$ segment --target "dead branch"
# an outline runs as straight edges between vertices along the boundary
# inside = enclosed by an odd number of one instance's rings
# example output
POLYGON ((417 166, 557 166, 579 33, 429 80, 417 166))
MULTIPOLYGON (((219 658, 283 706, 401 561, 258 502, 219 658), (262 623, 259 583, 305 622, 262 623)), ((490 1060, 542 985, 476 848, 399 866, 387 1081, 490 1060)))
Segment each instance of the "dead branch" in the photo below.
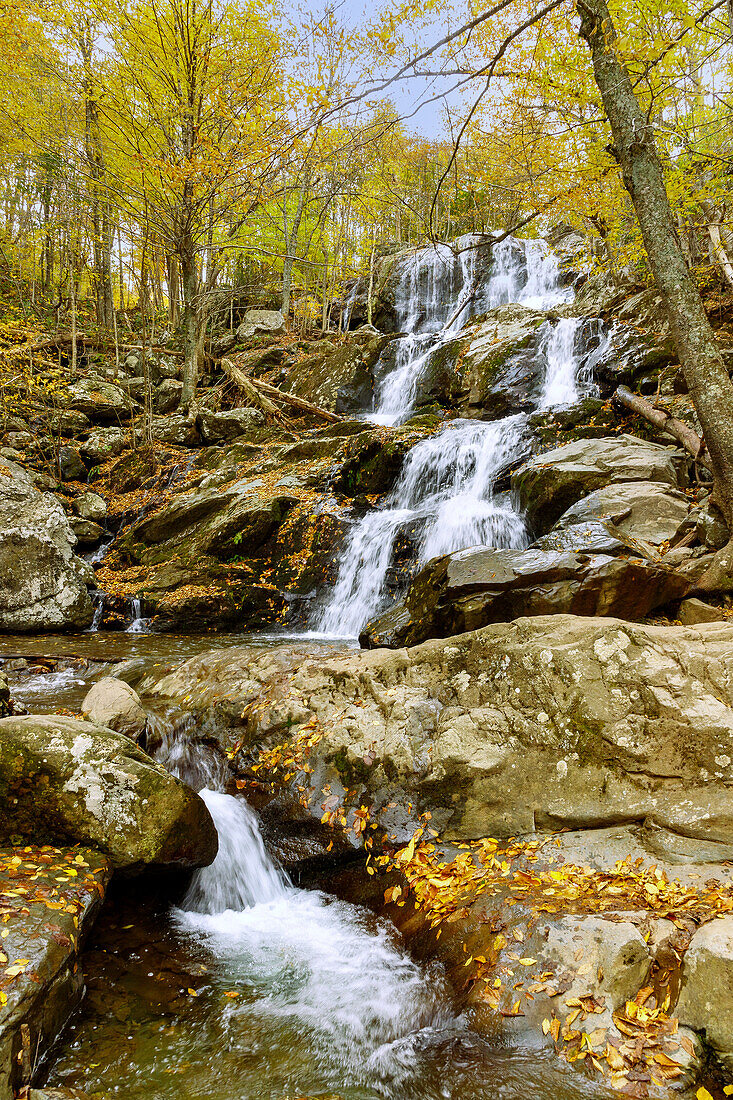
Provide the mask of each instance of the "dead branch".
POLYGON ((624 386, 619 386, 613 396, 614 403, 622 406, 641 416, 655 427, 676 439, 693 458, 712 472, 712 465, 703 440, 694 430, 665 410, 658 408, 642 397, 633 393, 624 386))
POLYGON ((340 422, 343 418, 304 399, 283 391, 260 380, 253 379, 248 376, 229 359, 221 359, 222 370, 251 398, 252 389, 257 393, 257 402, 261 408, 263 396, 270 397, 287 405, 332 423, 340 422))

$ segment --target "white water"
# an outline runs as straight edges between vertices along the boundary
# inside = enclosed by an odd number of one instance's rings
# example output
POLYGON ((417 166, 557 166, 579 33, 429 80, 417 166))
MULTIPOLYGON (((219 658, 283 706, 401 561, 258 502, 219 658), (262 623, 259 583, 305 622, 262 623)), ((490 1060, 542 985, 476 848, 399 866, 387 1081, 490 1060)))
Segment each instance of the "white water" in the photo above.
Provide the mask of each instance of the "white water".
POLYGON ((265 1021, 273 1035, 288 1025, 306 1042, 314 1064, 327 1076, 337 1070, 341 1079, 352 1086, 364 1085, 398 1100, 401 1082, 413 1077, 418 1066, 421 1044, 430 1033, 460 1026, 448 1007, 448 995, 440 974, 423 972, 399 947, 393 928, 358 908, 318 892, 295 888, 266 852, 254 813, 241 801, 218 791, 201 791, 217 826, 221 848, 212 867, 197 872, 181 910, 174 914, 180 930, 204 939, 226 976, 227 988, 243 991, 242 1001, 231 1002, 231 1041, 251 1030, 252 1020, 265 1021))
POLYGON ((141 613, 142 609, 142 601, 138 598, 131 598, 131 612, 132 618, 127 630, 128 633, 146 633, 150 620, 151 619, 142 617, 141 613))
MULTIPOLYGON (((418 563, 471 546, 518 548, 527 545, 526 525, 506 495, 495 495, 496 479, 530 448, 526 416, 520 414, 489 423, 459 419, 412 449, 396 485, 381 508, 366 514, 354 527, 344 549, 337 580, 326 605, 319 612, 313 626, 322 633, 345 637, 358 635, 364 624, 386 606, 396 540, 402 534, 415 544, 418 563)), ((546 310, 570 299, 573 291, 561 285, 558 261, 542 241, 520 242, 510 237, 493 247, 491 273, 483 288, 475 285, 476 249, 455 253, 445 245, 416 251, 406 259, 396 294, 396 312, 408 335, 398 342, 394 368, 382 383, 376 415, 369 418, 388 425, 406 419, 412 411, 419 383, 431 356, 455 334, 473 310, 494 308, 511 301, 546 310)), ((577 348, 580 320, 573 318, 543 325, 537 354, 544 367, 544 380, 536 408, 546 410, 575 404, 589 388, 588 367, 581 371, 577 348)))

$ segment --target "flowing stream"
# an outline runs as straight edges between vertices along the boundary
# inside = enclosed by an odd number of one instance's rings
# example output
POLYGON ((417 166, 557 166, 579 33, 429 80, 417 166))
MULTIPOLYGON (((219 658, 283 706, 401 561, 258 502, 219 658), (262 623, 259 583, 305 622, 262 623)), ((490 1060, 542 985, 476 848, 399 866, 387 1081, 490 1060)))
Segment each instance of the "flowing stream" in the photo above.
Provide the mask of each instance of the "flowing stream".
MULTIPOLYGON (((496 481, 531 449, 527 415, 517 414, 489 423, 458 418, 411 450, 395 486, 381 507, 368 512, 353 528, 344 549, 336 583, 314 620, 314 630, 329 636, 353 637, 389 603, 388 582, 398 536, 407 537, 415 547, 418 562, 475 545, 520 549, 528 544, 526 525, 507 492, 496 493, 496 481)), ((394 300, 400 326, 407 334, 398 341, 392 368, 382 382, 375 411, 369 418, 386 425, 402 422, 411 415, 422 376, 436 351, 451 340, 472 315, 513 302, 546 311, 572 299, 572 290, 562 285, 557 259, 542 241, 521 241, 508 237, 493 247, 491 270, 483 284, 477 281, 477 251, 471 238, 459 239, 457 252, 445 244, 414 251, 402 262, 394 300)), ((565 318, 540 326, 537 354, 545 373, 536 404, 537 411, 574 405, 592 387, 588 359, 579 353, 579 318, 565 318)))

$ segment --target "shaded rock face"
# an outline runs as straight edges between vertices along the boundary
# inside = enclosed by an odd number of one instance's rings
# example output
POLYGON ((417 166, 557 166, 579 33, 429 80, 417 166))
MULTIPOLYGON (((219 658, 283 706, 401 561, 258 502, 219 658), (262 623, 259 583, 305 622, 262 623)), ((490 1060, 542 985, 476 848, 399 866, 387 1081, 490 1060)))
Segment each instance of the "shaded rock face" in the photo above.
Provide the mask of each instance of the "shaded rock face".
POLYGON ((77 540, 57 498, 34 489, 28 474, 10 461, 0 459, 0 631, 27 632, 88 626, 93 616, 93 609, 86 588, 87 567, 73 552, 77 540))
POLYGON ((693 935, 684 959, 681 987, 677 1010, 681 1022, 697 1030, 703 1030, 707 1041, 729 1070, 733 1065, 733 917, 728 916, 708 922, 693 935))
POLYGON ((517 621, 395 652, 381 650, 313 661, 278 649, 256 658, 245 648, 202 654, 152 685, 154 693, 205 708, 226 695, 231 706, 262 703, 261 717, 251 720, 250 736, 287 739, 312 718, 324 734, 312 753, 312 812, 321 817, 322 787, 328 781, 336 794, 348 787, 370 800, 374 819, 408 840, 414 828, 405 804, 431 811, 435 827, 445 839, 522 835, 538 829, 592 828, 632 821, 716 846, 717 858, 733 851, 733 626, 724 623, 691 628, 642 626, 614 620, 555 615, 517 621))
POLYGON ((537 333, 547 318, 544 313, 515 304, 495 308, 471 331, 470 342, 462 343, 461 387, 465 395, 465 407, 473 412, 480 411, 490 418, 497 418, 530 408, 541 383, 543 369, 537 355, 537 333))
POLYGON ((691 505, 685 494, 662 482, 630 481, 611 484, 588 494, 566 511, 552 529, 547 538, 569 531, 578 526, 599 520, 612 525, 613 531, 635 542, 641 548, 651 549, 674 538, 687 519, 691 505))
POLYGON ((212 412, 204 409, 197 417, 197 427, 204 443, 215 443, 229 441, 248 434, 265 423, 264 415, 258 410, 253 408, 239 408, 224 412, 212 412))
POLYGON ((358 342, 351 342, 336 350, 332 344, 296 362, 288 371, 284 386, 289 392, 304 398, 321 407, 340 414, 346 414, 371 407, 374 389, 374 367, 386 342, 382 335, 366 333, 358 342))
POLYGON ((690 582, 673 571, 640 558, 618 558, 607 555, 531 549, 526 551, 474 548, 433 560, 413 579, 403 605, 368 623, 360 639, 363 645, 396 647, 416 644, 430 637, 443 637, 526 615, 569 613, 579 615, 610 615, 629 619, 642 618, 654 608, 686 595, 690 582))
POLYGON ((685 486, 687 478, 685 457, 679 451, 641 440, 633 436, 625 435, 614 439, 580 440, 536 456, 519 468, 512 476, 512 484, 531 523, 539 533, 544 533, 575 503, 596 490, 617 482, 653 482, 668 485, 676 489, 685 486))
POLYGON ((116 427, 100 428, 91 433, 85 442, 80 445, 80 451, 88 466, 94 467, 102 464, 112 457, 121 454, 129 444, 129 432, 121 428, 116 427))
POLYGON ((189 787, 177 780, 123 735, 73 718, 51 715, 0 719, 0 795, 0 837, 5 839, 18 834, 40 839, 63 839, 94 845, 109 856, 114 867, 135 871, 149 865, 184 867, 207 866, 215 857, 218 843, 216 829, 203 801, 189 787))

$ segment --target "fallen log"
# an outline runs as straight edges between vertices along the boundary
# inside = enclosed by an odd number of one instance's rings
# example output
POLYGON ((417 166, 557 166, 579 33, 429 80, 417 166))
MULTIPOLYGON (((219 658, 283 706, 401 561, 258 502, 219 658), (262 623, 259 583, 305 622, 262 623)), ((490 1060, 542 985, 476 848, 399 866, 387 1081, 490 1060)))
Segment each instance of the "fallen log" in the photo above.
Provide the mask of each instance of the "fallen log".
POLYGON ((229 359, 223 357, 221 364, 224 373, 253 404, 263 412, 276 418, 282 420, 282 413, 272 401, 258 390, 252 379, 240 368, 229 359))
POLYGON ((693 458, 712 472, 712 464, 703 439, 691 428, 665 410, 658 408, 641 396, 634 394, 624 386, 619 386, 613 396, 613 402, 624 407, 641 416, 655 427, 675 438, 693 458))
POLYGON ((332 423, 340 422, 343 418, 338 415, 313 404, 307 400, 285 392, 260 380, 253 379, 248 376, 229 359, 222 359, 221 363, 223 371, 244 390, 245 388, 238 379, 242 378, 261 395, 274 398, 284 404, 332 423), (237 374, 236 379, 232 372, 233 368, 237 374))

